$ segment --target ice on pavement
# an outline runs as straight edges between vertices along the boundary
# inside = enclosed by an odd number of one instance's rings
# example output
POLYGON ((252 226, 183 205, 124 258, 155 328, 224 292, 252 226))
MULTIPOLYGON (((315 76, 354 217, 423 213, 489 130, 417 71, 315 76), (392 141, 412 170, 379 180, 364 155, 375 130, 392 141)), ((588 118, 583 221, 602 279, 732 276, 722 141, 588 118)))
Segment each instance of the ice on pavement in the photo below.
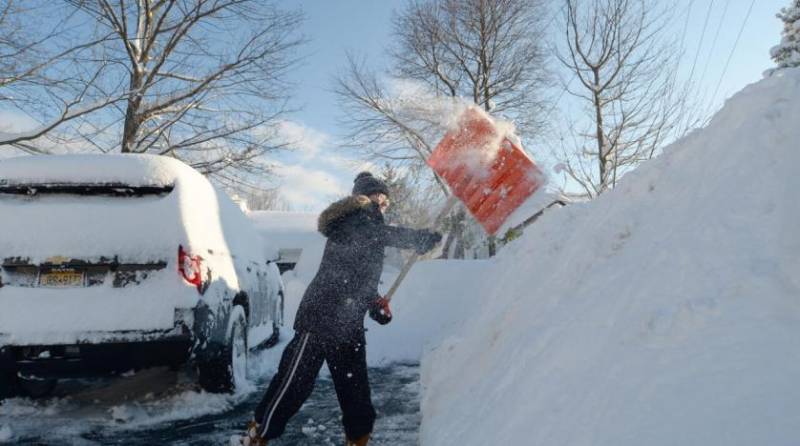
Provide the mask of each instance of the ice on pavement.
POLYGON ((6 425, 0 424, 0 442, 9 442, 13 437, 13 431, 12 431, 10 426, 6 425))
POLYGON ((122 438, 129 431, 138 431, 181 420, 189 420, 209 415, 225 413, 264 389, 254 384, 257 380, 262 381, 276 371, 280 353, 291 333, 284 331, 281 344, 274 348, 252 354, 248 363, 248 384, 233 394, 212 394, 197 390, 193 379, 184 374, 170 371, 165 368, 149 369, 121 377, 98 380, 89 380, 66 384, 67 390, 60 386, 55 397, 39 400, 25 398, 14 398, 4 401, 0 408, 0 443, 32 438, 46 442, 67 441, 71 444, 82 441, 81 437, 91 432, 118 432, 122 438))

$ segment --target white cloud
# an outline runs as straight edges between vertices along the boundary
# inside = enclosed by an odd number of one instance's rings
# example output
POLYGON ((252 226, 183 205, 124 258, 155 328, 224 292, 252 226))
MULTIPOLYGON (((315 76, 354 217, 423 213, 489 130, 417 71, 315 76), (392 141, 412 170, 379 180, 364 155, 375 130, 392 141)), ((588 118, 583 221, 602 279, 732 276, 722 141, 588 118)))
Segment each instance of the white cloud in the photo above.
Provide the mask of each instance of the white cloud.
POLYGON ((323 162, 335 168, 343 174, 355 176, 358 172, 369 171, 376 174, 379 169, 379 166, 372 162, 347 157, 336 154, 328 153, 321 158, 323 162))
POLYGON ((390 94, 396 97, 405 98, 432 97, 434 94, 426 84, 412 79, 390 78, 387 81, 390 94))
POLYGON ((292 209, 304 211, 319 211, 332 201, 336 197, 346 195, 350 192, 342 180, 331 172, 324 170, 306 167, 300 164, 278 164, 274 170, 280 177, 280 194, 290 205, 292 209))
POLYGON ((40 124, 30 117, 22 113, 9 110, 0 110, 0 131, 10 133, 18 133, 32 130, 40 125, 40 124))
POLYGON ((327 134, 297 122, 285 120, 280 122, 278 126, 278 137, 292 148, 297 150, 306 158, 311 158, 317 155, 322 148, 330 143, 331 137, 327 134))
POLYGON ((288 202, 292 209, 300 211, 320 211, 335 199, 350 193, 353 179, 357 173, 366 170, 376 173, 380 170, 375 164, 352 158, 345 152, 336 148, 336 141, 331 135, 298 122, 286 120, 277 125, 278 137, 287 142, 295 151, 269 160, 276 165, 274 171, 278 177, 278 186, 282 198, 288 202))

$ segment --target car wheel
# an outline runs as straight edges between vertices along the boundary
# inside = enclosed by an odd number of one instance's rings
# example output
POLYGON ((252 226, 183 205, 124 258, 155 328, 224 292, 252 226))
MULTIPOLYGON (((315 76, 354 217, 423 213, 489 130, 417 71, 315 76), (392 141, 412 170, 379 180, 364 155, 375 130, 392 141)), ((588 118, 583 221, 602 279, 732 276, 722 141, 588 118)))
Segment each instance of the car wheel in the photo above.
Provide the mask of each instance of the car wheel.
POLYGON ((58 379, 46 378, 40 378, 32 376, 30 377, 24 377, 20 376, 18 379, 18 384, 20 393, 31 398, 43 398, 49 396, 53 391, 58 383, 58 379))
POLYGON ((214 357, 203 360, 198 363, 199 383, 204 390, 215 393, 231 392, 240 387, 246 382, 247 359, 247 324, 244 309, 240 306, 235 306, 232 311, 228 339, 227 343, 220 353, 214 357))

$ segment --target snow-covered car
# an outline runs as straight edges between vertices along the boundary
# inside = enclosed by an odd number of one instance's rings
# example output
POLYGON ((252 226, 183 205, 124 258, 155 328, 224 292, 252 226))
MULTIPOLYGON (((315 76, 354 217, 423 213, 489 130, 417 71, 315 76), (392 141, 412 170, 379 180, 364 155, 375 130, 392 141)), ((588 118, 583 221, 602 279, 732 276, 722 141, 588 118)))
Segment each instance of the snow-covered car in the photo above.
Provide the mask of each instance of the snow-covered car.
POLYGON ((0 400, 16 393, 44 394, 50 391, 58 378, 124 372, 152 366, 191 367, 203 389, 216 392, 230 391, 244 378, 248 350, 276 343, 283 316, 283 290, 273 250, 269 250, 242 211, 198 172, 176 159, 146 155, 67 155, 11 158, 0 162, 0 400))

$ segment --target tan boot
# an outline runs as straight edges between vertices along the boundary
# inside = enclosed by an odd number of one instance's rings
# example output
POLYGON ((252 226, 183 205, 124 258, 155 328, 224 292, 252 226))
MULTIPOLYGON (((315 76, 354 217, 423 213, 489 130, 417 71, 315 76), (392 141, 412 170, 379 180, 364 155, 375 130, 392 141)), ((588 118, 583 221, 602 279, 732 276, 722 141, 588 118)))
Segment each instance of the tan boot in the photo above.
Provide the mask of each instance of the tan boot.
POLYGON ((254 421, 250 421, 247 428, 246 434, 239 439, 239 444, 242 446, 267 446, 267 440, 259 436, 258 431, 258 424, 254 421))
POLYGON ((351 440, 348 438, 346 438, 346 446, 366 446, 368 443, 371 434, 367 434, 356 440, 351 440))

